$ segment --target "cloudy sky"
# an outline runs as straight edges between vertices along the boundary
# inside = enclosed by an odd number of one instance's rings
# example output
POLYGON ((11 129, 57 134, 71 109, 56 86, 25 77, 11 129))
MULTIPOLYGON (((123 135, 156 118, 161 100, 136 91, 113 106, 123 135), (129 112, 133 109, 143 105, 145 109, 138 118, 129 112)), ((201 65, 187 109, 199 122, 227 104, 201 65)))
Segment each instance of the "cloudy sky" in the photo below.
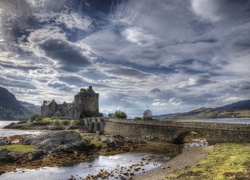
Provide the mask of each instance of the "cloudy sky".
POLYGON ((215 107, 250 98, 250 0, 0 0, 0 84, 16 95, 17 99, 40 105, 43 100, 55 99, 59 103, 64 101, 72 102, 75 94, 82 88, 93 86, 94 90, 100 94, 100 111, 107 113, 117 110, 125 111, 130 117, 141 116, 146 107, 152 110, 153 115, 188 111, 201 107, 215 107))

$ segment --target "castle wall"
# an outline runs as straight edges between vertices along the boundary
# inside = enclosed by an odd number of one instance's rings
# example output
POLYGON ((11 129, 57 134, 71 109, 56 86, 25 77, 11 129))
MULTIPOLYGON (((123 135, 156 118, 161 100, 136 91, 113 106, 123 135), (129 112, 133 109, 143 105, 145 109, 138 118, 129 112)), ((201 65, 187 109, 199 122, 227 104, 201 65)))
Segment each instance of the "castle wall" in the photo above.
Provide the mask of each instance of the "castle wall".
POLYGON ((78 94, 74 96, 74 103, 67 103, 59 104, 57 105, 54 100, 51 102, 44 101, 43 105, 41 107, 41 115, 44 117, 49 117, 57 115, 68 118, 75 119, 79 119, 83 117, 99 116, 99 94, 94 92, 91 86, 90 85, 88 89, 81 89, 79 93, 78 94))

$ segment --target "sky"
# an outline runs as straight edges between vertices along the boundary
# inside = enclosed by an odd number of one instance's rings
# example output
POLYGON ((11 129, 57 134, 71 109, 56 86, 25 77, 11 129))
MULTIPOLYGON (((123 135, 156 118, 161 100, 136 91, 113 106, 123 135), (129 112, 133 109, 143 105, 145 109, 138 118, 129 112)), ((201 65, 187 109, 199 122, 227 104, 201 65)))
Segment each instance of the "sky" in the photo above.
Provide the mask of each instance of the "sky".
POLYGON ((144 109, 150 109, 154 115, 189 111, 201 107, 216 107, 243 100, 250 99, 250 0, 0 0, 0 85, 16 95, 18 100, 26 101, 40 106, 43 100, 50 100, 55 99, 57 103, 72 102, 76 93, 82 88, 93 86, 94 91, 100 94, 99 103, 100 112, 109 113, 119 110, 126 112, 129 117, 142 117, 144 109))

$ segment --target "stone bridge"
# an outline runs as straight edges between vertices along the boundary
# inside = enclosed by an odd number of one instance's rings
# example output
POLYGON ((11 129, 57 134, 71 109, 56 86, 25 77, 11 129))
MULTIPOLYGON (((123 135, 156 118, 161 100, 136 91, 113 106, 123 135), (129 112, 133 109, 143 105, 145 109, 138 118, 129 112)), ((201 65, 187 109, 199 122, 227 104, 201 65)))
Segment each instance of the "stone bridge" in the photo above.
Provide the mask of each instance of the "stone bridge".
POLYGON ((222 143, 226 142, 231 143, 235 142, 242 143, 246 142, 250 144, 250 124, 233 124, 219 123, 197 122, 185 122, 163 121, 153 121, 131 120, 105 119, 103 118, 89 118, 84 120, 85 121, 85 125, 89 132, 96 132, 115 135, 122 135, 122 136, 139 138, 161 140, 168 142, 174 143, 178 143, 182 141, 186 134, 191 132, 195 132, 203 136, 207 140, 209 144, 222 143))

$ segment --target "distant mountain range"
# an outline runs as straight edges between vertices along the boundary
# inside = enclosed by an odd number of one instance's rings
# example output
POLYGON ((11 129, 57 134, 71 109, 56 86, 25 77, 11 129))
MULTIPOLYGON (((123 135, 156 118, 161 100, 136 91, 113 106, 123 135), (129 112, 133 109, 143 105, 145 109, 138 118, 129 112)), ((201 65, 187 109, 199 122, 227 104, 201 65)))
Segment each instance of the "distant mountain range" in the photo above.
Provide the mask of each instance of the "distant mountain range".
POLYGON ((40 113, 40 107, 34 105, 26 102, 18 101, 15 96, 15 95, 10 92, 6 89, 2 87, 0 87, 0 120, 27 120, 29 115, 33 113, 40 113))
POLYGON ((201 108, 191 111, 183 113, 167 114, 159 115, 152 117, 155 119, 195 119, 214 118, 245 118, 250 117, 250 100, 246 100, 244 101, 240 101, 227 105, 221 107, 211 108, 201 108))

